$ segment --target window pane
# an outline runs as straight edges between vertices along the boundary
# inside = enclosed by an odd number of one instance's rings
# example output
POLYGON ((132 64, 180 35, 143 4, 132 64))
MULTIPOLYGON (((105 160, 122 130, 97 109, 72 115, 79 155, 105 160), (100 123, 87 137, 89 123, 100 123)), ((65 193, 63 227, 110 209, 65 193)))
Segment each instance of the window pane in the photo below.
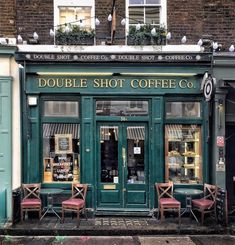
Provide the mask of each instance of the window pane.
POLYGON ((80 128, 79 124, 63 124, 53 123, 51 124, 43 124, 43 170, 44 182, 74 181, 80 181, 80 128))
POLYGON ((160 17, 159 8, 155 7, 146 7, 145 10, 146 15, 145 19, 146 17, 145 23, 148 24, 159 24, 160 22, 160 17))
POLYGON ((165 139, 166 143, 165 156, 165 173, 166 181, 170 180, 176 183, 201 183, 202 181, 201 143, 201 130, 200 126, 194 125, 178 125, 165 125, 165 139))
MULTIPOLYGON (((59 7, 60 19, 60 24, 63 24, 77 21, 82 20, 85 28, 88 29, 91 27, 91 7, 80 7, 76 6, 78 7, 59 7)), ((76 23, 77 25, 77 22, 76 23)))
POLYGON ((146 4, 161 4, 161 0, 146 0, 146 4))
POLYGON ((101 126, 100 129, 100 138, 101 168, 100 179, 101 177, 101 182, 114 182, 114 177, 118 178, 118 127, 116 126, 101 126))
POLYGON ((144 8, 142 7, 129 7, 129 24, 138 24, 139 22, 142 23, 144 22, 144 8))
POLYGON ((131 5, 132 4, 144 4, 144 0, 129 0, 129 4, 131 5))
POLYGON ((79 115, 79 103, 76 101, 45 101, 44 104, 44 116, 59 117, 78 117, 79 115))
POLYGON ((177 117, 178 118, 182 117, 191 118, 198 118, 201 116, 200 111, 200 102, 167 102, 166 105, 166 117, 169 118, 173 118, 177 117))
POLYGON ((99 116, 147 116, 148 114, 148 101, 97 101, 96 104, 96 115, 99 116))
POLYGON ((126 135, 127 133, 127 168, 128 172, 127 177, 127 183, 130 183, 141 184, 145 182, 145 165, 144 158, 145 160, 144 154, 145 154, 144 150, 145 140, 145 127, 143 126, 129 126, 128 125, 126 135))

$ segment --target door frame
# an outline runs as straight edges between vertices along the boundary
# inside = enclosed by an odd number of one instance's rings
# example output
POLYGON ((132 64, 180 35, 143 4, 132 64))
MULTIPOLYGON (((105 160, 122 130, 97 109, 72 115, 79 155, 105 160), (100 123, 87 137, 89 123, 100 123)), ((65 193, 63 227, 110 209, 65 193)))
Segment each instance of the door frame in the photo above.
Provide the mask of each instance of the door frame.
POLYGON ((149 193, 150 188, 149 183, 150 183, 149 168, 149 125, 148 121, 124 121, 126 122, 118 121, 103 121, 97 121, 96 128, 95 146, 96 152, 96 164, 95 168, 97 172, 96 173, 96 210, 133 210, 137 211, 144 210, 144 211, 149 210, 150 206, 149 193), (144 155, 145 179, 145 183, 141 184, 133 184, 127 183, 127 162, 125 167, 123 164, 123 154, 122 150, 123 146, 127 149, 127 135, 126 130, 128 126, 145 126, 145 140, 144 149, 145 153, 144 155), (101 178, 100 151, 100 126, 118 126, 118 136, 119 134, 118 143, 118 184, 114 184, 111 182, 101 182, 101 178), (106 205, 100 200, 102 199, 101 195, 105 195, 104 193, 106 188, 112 190, 107 190, 110 194, 110 200, 112 195, 111 193, 119 199, 119 204, 112 203, 106 205), (132 198, 138 196, 145 198, 145 203, 138 204, 138 201, 131 204, 127 202, 127 194, 130 200, 135 200, 132 198))

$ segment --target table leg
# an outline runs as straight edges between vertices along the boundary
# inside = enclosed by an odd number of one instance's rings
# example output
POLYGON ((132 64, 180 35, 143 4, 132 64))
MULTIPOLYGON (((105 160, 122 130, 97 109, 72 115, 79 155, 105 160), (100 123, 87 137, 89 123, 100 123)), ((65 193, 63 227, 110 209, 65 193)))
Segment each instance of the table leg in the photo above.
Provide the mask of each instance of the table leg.
POLYGON ((53 212, 59 219, 61 219, 58 213, 54 210, 53 205, 53 198, 51 194, 48 194, 47 197, 47 206, 46 210, 42 216, 40 220, 42 220, 49 211, 53 212))
POLYGON ((192 197, 190 195, 186 195, 186 206, 182 213, 181 212, 181 216, 185 213, 187 212, 188 213, 192 214, 194 218, 196 221, 196 222, 200 223, 199 222, 197 218, 192 209, 192 197))

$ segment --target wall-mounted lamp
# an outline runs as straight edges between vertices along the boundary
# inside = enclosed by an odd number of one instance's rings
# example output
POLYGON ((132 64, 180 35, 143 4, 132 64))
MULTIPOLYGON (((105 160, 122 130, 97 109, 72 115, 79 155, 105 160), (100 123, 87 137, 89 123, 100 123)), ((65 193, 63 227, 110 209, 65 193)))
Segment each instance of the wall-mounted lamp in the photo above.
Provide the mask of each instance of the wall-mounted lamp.
POLYGON ((33 96, 28 96, 28 105, 31 106, 37 106, 37 97, 33 96))

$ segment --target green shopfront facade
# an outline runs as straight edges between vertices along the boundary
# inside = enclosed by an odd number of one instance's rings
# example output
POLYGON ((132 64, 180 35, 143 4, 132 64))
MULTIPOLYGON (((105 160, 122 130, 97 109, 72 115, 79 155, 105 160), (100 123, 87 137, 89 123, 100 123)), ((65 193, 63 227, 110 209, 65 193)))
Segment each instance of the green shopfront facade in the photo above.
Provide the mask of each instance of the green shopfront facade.
POLYGON ((41 182, 44 187, 60 187, 69 190, 73 181, 89 184, 87 203, 88 208, 95 214, 101 213, 122 214, 137 213, 149 213, 156 205, 156 193, 154 185, 157 182, 173 181, 176 185, 183 185, 200 188, 203 183, 210 181, 210 173, 208 138, 208 104, 205 100, 200 89, 203 75, 210 68, 211 60, 210 54, 189 53, 180 55, 172 53, 158 55, 137 53, 121 55, 117 53, 104 54, 48 53, 18 52, 15 59, 24 66, 21 83, 23 132, 22 137, 23 153, 22 182, 41 182))

